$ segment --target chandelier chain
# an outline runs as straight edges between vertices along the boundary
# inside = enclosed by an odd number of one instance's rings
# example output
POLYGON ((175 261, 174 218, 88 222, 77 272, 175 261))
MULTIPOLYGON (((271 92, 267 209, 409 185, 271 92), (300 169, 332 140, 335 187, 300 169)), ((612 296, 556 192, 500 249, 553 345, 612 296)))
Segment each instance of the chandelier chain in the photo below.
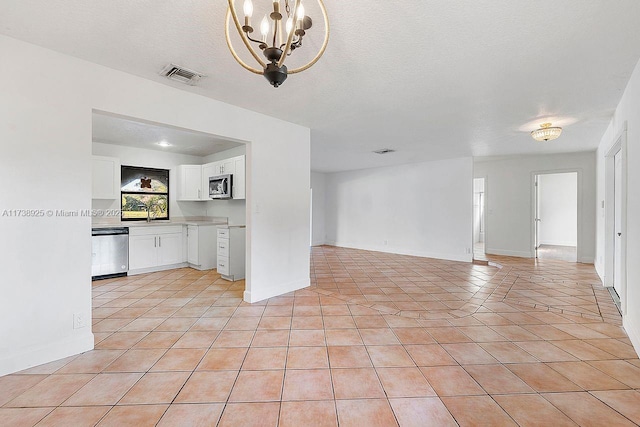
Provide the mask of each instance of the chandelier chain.
POLYGON ((290 7, 289 2, 289 0, 285 0, 285 9, 287 13, 287 17, 290 17, 291 15, 290 7))

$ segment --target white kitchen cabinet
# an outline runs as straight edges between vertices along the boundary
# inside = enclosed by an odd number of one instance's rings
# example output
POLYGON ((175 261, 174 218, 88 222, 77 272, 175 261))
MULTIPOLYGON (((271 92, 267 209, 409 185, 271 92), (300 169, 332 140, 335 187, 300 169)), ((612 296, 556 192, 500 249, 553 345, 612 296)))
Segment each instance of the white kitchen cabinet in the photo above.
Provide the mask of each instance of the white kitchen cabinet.
POLYGON ((218 226, 217 233, 217 270, 223 279, 234 281, 244 279, 245 275, 245 226, 218 226))
POLYGON ((182 225, 176 226, 150 226, 130 227, 129 238, 129 274, 135 274, 164 269, 165 267, 174 266, 184 263, 183 254, 183 240, 182 225))
POLYGON ((233 162, 233 169, 232 194, 233 199, 245 199, 246 195, 245 162, 245 156, 237 156, 239 157, 232 158, 233 162))
POLYGON ((120 162, 119 158, 100 156, 92 156, 92 199, 109 199, 114 200, 120 198, 120 162))
POLYGON ((202 166, 202 176, 203 200, 211 200, 209 196, 209 177, 220 175, 216 171, 217 163, 213 163, 209 163, 202 166))
POLYGON ((207 270, 216 268, 217 264, 216 237, 216 226, 212 224, 206 224, 202 225, 187 225, 187 261, 191 267, 200 270, 207 270))
POLYGON ((209 187, 209 177, 229 174, 233 175, 232 182, 232 199, 246 199, 245 160, 245 156, 243 155, 227 159, 202 165, 202 187, 203 195, 202 200, 211 200, 208 195, 209 187))
POLYGON ((203 169, 202 165, 180 165, 177 169, 178 188, 177 201, 195 201, 202 200, 204 195, 203 192, 203 188, 209 188, 207 187, 203 187, 203 169))
POLYGON ((177 264, 184 262, 183 258, 182 243, 182 231, 180 228, 180 231, 175 233, 161 234, 158 235, 158 265, 163 266, 177 264))
POLYGON ((133 229, 130 229, 129 244, 129 269, 133 270, 149 268, 157 266, 157 236, 147 235, 143 235, 137 236, 132 234, 133 229))

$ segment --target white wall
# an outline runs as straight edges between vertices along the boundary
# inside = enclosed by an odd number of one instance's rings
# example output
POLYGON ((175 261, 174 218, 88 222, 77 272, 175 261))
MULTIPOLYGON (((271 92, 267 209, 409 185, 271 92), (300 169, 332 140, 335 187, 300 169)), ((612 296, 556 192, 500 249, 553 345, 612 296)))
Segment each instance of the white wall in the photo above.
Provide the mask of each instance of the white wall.
POLYGON ((640 262, 640 195, 640 63, 635 69, 621 99, 607 130, 601 140, 597 153, 597 199, 599 203, 597 221, 597 260, 596 267, 601 277, 604 277, 605 247, 605 215, 600 203, 605 200, 605 156, 625 127, 627 128, 627 139, 626 156, 623 160, 626 164, 626 187, 627 191, 626 208, 626 231, 625 235, 626 249, 626 270, 622 272, 626 277, 626 292, 623 310, 623 324, 637 352, 640 352, 640 262))
MULTIPOLYGON (((0 56, 22 72, 0 81, 0 141, 2 152, 0 159, 0 209, 52 209, 79 210, 91 208, 91 117, 93 109, 250 142, 247 150, 248 210, 247 217, 248 249, 246 300, 255 301, 304 287, 309 285, 309 243, 310 133, 309 129, 84 61, 0 35, 0 56), (274 182, 287 184, 274 199, 271 187, 274 182)), ((2 273, 0 307, 3 322, 0 327, 0 375, 93 348, 93 336, 89 327, 73 329, 73 314, 79 312, 89 315, 91 309, 90 254, 90 217, 0 217, 0 256, 2 273)))
POLYGON ((577 246, 577 173, 564 173, 562 174, 541 174, 538 179, 539 197, 538 205, 540 222, 539 227, 539 243, 548 245, 577 246))
MULTIPOLYGON (((169 183, 169 212, 172 219, 183 217, 206 216, 206 207, 204 202, 177 202, 177 166, 183 164, 200 164, 204 161, 202 157, 180 154, 116 145, 92 142, 92 155, 107 156, 119 158, 122 165, 156 168, 170 170, 169 183)), ((111 209, 120 210, 122 201, 118 200, 92 200, 92 209, 111 209)))
POLYGON ((204 164, 239 156, 246 155, 246 145, 242 144, 243 145, 226 150, 218 152, 208 156, 205 156, 202 160, 202 164, 204 164))
POLYGON ((322 245, 326 243, 325 216, 325 200, 326 174, 318 172, 311 172, 312 202, 312 245, 322 245))
POLYGON ((537 173, 578 171, 578 240, 577 257, 579 262, 593 263, 595 255, 595 212, 596 208, 595 175, 595 151, 563 154, 532 156, 520 156, 497 158, 474 158, 474 177, 485 177, 485 193, 487 209, 485 213, 485 253, 524 257, 533 257, 533 176, 537 173))
POLYGON ((327 243, 338 246, 455 260, 472 261, 472 158, 460 158, 455 159, 327 174, 326 183, 326 207, 325 211, 327 243))

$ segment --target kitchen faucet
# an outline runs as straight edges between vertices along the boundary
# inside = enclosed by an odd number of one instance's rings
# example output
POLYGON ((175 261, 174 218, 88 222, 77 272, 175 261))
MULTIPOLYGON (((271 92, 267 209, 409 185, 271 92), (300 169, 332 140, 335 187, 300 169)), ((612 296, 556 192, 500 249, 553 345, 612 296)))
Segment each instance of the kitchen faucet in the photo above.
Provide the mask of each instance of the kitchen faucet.
POLYGON ((147 216, 146 220, 148 224, 149 223, 153 220, 155 220, 157 216, 157 214, 155 211, 152 215, 151 210, 151 208, 154 207, 155 204, 153 203, 148 206, 144 204, 138 206, 146 210, 147 216))

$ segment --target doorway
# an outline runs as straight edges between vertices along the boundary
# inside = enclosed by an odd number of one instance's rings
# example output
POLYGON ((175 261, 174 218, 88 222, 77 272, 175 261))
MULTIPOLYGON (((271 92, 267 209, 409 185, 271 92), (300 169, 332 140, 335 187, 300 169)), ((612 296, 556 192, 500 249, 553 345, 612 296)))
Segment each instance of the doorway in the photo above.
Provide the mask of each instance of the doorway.
POLYGON ((618 150, 614 156, 614 201, 613 205, 614 209, 614 245, 613 258, 614 262, 613 277, 613 287, 618 297, 622 294, 622 150, 618 150))
POLYGON ((485 243, 486 239, 485 232, 485 205, 486 201, 485 192, 485 178, 474 178, 473 183, 473 259, 485 259, 485 243))
POLYGON ((534 190, 535 194, 534 237, 534 248, 536 258, 561 260, 571 262, 577 262, 578 218, 578 172, 564 172, 562 173, 543 173, 535 175, 534 190))

